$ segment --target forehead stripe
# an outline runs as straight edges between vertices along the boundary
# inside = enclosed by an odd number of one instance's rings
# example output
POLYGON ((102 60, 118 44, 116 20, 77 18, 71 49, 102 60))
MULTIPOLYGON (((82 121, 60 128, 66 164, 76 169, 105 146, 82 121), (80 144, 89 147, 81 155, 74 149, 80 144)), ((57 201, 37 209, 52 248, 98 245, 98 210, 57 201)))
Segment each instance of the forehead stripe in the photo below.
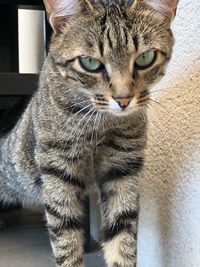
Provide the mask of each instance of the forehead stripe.
POLYGON ((108 43, 111 49, 113 49, 113 45, 110 35, 110 31, 108 27, 107 32, 107 37, 108 43))
POLYGON ((139 44, 138 39, 136 35, 133 37, 133 42, 135 46, 136 52, 138 49, 139 44))
POLYGON ((101 56, 103 57, 104 53, 104 44, 102 40, 100 38, 99 40, 99 48, 101 56))

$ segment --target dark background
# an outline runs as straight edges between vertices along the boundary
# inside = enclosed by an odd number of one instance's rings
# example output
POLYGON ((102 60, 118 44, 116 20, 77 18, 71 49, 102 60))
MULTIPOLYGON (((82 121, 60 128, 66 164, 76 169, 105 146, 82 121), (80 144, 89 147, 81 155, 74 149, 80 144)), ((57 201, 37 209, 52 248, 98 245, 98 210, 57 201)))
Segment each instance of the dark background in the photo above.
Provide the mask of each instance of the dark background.
MULTIPOLYGON (((38 74, 19 74, 18 63, 18 6, 24 5, 32 7, 38 7, 44 9, 44 5, 42 0, 0 0, 0 26, 1 30, 0 35, 0 131, 2 128, 2 123, 4 123, 5 119, 2 121, 2 115, 13 107, 17 102, 17 106, 21 98, 23 104, 23 99, 27 99, 27 96, 31 96, 37 88, 38 84, 38 74)), ((46 22, 46 39, 47 41, 46 46, 48 52, 48 47, 52 31, 47 21, 46 22)))
MULTIPOLYGON (((0 39, 0 72, 18 72, 18 18, 17 13, 18 5, 22 5, 37 6, 44 8, 43 1, 39 0, 0 0, 0 24, 1 28, 0 39)), ((51 34, 51 28, 46 20, 46 28, 47 46, 48 50, 48 45, 51 34)))

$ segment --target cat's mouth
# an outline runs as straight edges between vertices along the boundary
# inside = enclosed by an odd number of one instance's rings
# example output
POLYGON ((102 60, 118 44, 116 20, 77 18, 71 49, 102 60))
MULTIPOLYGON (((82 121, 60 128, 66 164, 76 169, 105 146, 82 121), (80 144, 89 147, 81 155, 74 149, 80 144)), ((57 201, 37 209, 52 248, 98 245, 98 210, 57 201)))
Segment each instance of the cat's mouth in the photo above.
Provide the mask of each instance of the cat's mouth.
POLYGON ((95 94, 91 99, 91 101, 95 109, 105 112, 111 113, 117 116, 125 116, 130 114, 141 108, 146 106, 148 100, 147 95, 143 94, 142 96, 140 93, 139 97, 135 96, 130 98, 131 97, 126 98, 120 97, 117 98, 113 97, 106 97, 103 95, 99 94, 95 94))

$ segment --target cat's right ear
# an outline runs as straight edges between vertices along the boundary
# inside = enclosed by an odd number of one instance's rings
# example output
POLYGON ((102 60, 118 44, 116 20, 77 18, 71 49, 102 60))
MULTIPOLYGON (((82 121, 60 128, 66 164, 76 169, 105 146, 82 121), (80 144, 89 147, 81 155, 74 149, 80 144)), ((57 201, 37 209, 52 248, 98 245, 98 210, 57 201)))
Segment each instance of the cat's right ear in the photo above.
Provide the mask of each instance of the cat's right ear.
POLYGON ((54 31, 55 32, 59 32, 64 24, 71 18, 76 16, 80 14, 83 9, 85 9, 89 12, 91 12, 93 8, 89 1, 90 0, 43 0, 44 2, 49 22, 54 31))

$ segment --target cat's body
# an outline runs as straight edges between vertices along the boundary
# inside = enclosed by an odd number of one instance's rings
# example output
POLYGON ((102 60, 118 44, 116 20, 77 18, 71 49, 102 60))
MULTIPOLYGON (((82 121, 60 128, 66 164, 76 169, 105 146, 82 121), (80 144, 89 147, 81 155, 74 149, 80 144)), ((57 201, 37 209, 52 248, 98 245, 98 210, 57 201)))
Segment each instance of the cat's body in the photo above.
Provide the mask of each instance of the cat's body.
MULTIPOLYGON (((136 265, 136 241, 138 214, 138 183, 137 174, 143 166, 144 154, 144 149, 146 141, 146 104, 148 100, 148 86, 160 78, 171 55, 173 40, 170 29, 163 33, 163 28, 167 27, 167 20, 153 13, 151 18, 151 8, 143 10, 140 5, 135 4, 127 7, 120 7, 120 4, 111 4, 110 7, 84 2, 87 7, 83 14, 61 29, 63 30, 53 38, 49 55, 44 65, 40 80, 40 85, 14 129, 0 139, 0 199, 6 202, 41 203, 45 206, 47 221, 53 250, 58 266, 67 267, 78 267, 83 266, 82 258, 83 240, 84 200, 87 190, 94 185, 99 193, 104 238, 103 243, 106 261, 109 267, 132 267, 136 265), (142 47, 140 54, 150 49, 160 49, 153 61, 157 60, 157 64, 153 62, 148 71, 129 71, 131 67, 128 63, 132 53, 136 53, 142 47), (78 63, 76 58, 81 61, 86 52, 93 58, 102 58, 105 67, 98 68, 99 61, 88 60, 78 63), (158 26, 155 30, 150 29, 156 22, 158 26), (146 37, 143 39, 144 24, 146 37), (85 66, 83 71, 78 64, 85 66), (97 63, 97 69, 93 70, 97 63)), ((55 28, 58 27, 54 10, 54 17, 49 18, 55 28)), ((51 9, 51 1, 46 1, 47 9, 51 9)), ((72 5, 70 11, 72 13, 73 3, 69 1, 67 5, 72 5)), ((82 5, 75 9, 79 13, 82 5)), ((58 16, 60 25, 61 16, 58 16)))
MULTIPOLYGON (((55 103, 52 108, 51 100, 48 96, 47 83, 45 82, 45 86, 41 85, 40 88, 33 97, 21 118, 11 132, 0 139, 0 159, 1 183, 0 193, 1 199, 8 203, 12 203, 20 199, 24 204, 29 203, 38 204, 43 203, 42 194, 42 184, 40 168, 52 165, 58 167, 57 163, 61 164, 61 169, 66 170, 70 162, 70 169, 79 161, 84 161, 88 170, 88 175, 82 180, 87 188, 94 183, 93 179, 95 175, 93 165, 96 158, 102 146, 113 148, 113 151, 126 152, 131 151, 136 160, 136 170, 142 168, 143 155, 143 151, 146 141, 146 122, 145 113, 132 114, 132 120, 124 121, 124 117, 113 117, 111 116, 100 121, 102 115, 91 109, 91 111, 83 105, 81 107, 72 101, 67 104, 65 110, 60 109, 59 103, 55 103), (36 144, 40 145, 42 150, 36 148, 36 144), (90 166, 93 169, 89 170, 90 166)), ((42 74, 40 78, 46 80, 46 74, 42 74)), ((48 66, 53 66, 51 62, 47 60, 48 66)), ((109 157, 113 154, 109 150, 109 157)), ((81 98, 77 103, 84 101, 81 98)))

